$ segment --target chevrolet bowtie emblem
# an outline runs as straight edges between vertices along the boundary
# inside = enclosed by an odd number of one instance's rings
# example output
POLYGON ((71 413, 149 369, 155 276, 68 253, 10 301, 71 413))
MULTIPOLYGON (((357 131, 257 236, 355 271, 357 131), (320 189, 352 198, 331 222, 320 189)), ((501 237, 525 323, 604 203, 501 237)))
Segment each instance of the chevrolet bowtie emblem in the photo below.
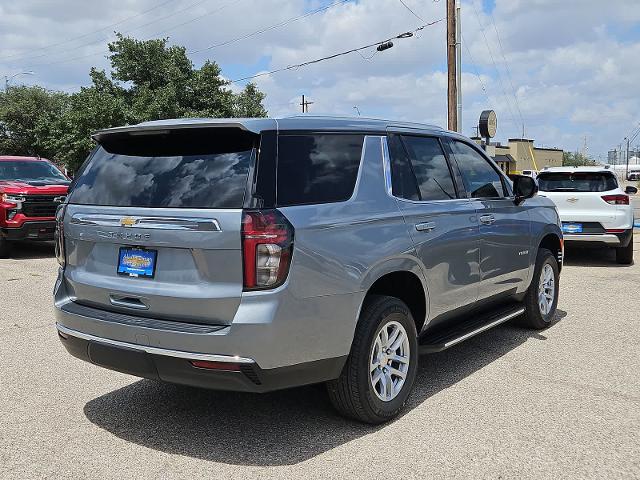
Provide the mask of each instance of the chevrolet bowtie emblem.
POLYGON ((131 227, 135 225, 136 224, 136 220, 132 217, 124 217, 120 219, 120 226, 125 227, 131 227))
POLYGON ((578 198, 572 197, 570 198, 568 198, 567 201, 571 203, 574 203, 578 201, 578 198))

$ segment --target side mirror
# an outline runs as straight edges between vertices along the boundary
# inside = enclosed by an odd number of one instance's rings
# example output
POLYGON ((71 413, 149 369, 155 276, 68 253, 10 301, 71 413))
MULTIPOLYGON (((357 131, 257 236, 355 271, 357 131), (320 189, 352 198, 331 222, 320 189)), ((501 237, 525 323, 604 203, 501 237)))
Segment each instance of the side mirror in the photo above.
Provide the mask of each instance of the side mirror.
POLYGON ((534 197, 538 191, 538 186, 537 181, 533 178, 529 176, 517 175, 513 180, 513 188, 515 196, 515 204, 517 205, 521 204, 525 200, 534 197))
POLYGON ((627 186, 625 189, 625 193, 628 194, 637 194, 638 190, 636 187, 631 186, 627 186))

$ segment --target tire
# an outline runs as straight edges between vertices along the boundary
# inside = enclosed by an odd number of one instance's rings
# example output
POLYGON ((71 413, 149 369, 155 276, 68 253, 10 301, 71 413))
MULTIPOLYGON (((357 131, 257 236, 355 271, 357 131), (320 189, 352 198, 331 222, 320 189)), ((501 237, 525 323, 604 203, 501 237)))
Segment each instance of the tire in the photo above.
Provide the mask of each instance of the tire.
POLYGON ((355 332, 350 354, 339 378, 327 383, 329 398, 336 409, 344 416, 371 424, 380 424, 397 416, 407 401, 415 380, 418 362, 418 348, 416 328, 411 314, 405 303, 394 297, 373 295, 366 299, 355 332), (388 352, 381 351, 381 338, 384 339, 385 331, 388 341, 398 332, 396 354, 396 358, 405 358, 407 363, 387 358, 388 352), (375 370, 370 369, 373 364, 379 365, 375 370), (387 387, 389 378, 391 382, 391 388, 387 387), (399 373, 404 373, 404 381, 399 373))
POLYGON ((622 247, 616 248, 616 260, 617 264, 626 265, 631 265, 633 262, 633 250, 634 246, 633 239, 633 233, 628 245, 626 247, 622 247))
POLYGON ((558 263, 551 251, 541 248, 537 254, 533 278, 524 299, 525 312, 521 322, 523 326, 534 329, 543 329, 549 327, 553 319, 557 308, 559 289, 559 272, 558 263), (549 278, 550 272, 552 275, 552 289, 548 288, 550 285, 546 283, 544 300, 541 295, 541 283, 545 278, 549 278), (541 306, 543 300, 546 302, 541 306))
POLYGON ((6 258, 9 256, 10 250, 10 244, 8 240, 0 235, 0 258, 6 258))

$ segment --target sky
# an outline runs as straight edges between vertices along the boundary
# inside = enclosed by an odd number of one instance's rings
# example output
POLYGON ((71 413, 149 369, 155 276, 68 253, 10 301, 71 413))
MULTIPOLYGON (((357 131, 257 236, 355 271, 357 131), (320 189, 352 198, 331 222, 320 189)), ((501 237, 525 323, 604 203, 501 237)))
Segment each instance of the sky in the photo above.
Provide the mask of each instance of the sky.
MULTIPOLYGON (((219 63, 226 78, 232 80, 304 62, 384 40, 444 18, 446 0, 227 0, 0 0, 0 76, 12 77, 11 84, 37 84, 53 90, 74 91, 88 84, 91 66, 109 70, 106 45, 116 31, 140 39, 168 37, 170 44, 185 45, 196 68, 209 58, 219 63)), ((605 161, 607 151, 618 147, 640 123, 640 0, 461 0, 462 54, 463 133, 472 136, 481 110, 494 109, 498 117, 498 141, 524 136, 534 139, 537 145, 584 151, 605 161)), ((302 93, 312 102, 310 113, 356 115, 423 122, 446 126, 446 24, 442 21, 416 32, 414 37, 394 40, 394 47, 380 53, 373 48, 304 67, 254 79, 266 96, 265 104, 271 116, 298 114, 302 93)), ((239 90, 245 82, 235 82, 230 87, 239 90)), ((640 134, 631 145, 640 145, 640 134)))

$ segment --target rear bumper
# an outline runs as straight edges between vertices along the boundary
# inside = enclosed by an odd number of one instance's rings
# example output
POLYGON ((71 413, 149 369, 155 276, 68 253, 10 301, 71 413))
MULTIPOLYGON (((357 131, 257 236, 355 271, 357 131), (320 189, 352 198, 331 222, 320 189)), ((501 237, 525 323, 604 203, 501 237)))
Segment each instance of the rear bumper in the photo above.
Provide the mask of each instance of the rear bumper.
POLYGON ((626 247, 632 239, 633 228, 620 233, 610 233, 578 234, 564 234, 564 240, 569 244, 574 243, 578 244, 579 243, 608 246, 617 247, 626 247))
MULTIPOLYGON (((56 322, 60 332, 70 338, 107 345, 118 350, 139 352, 135 357, 149 359, 156 369, 152 375, 136 368, 126 373, 161 379, 170 382, 220 389, 247 391, 265 391, 327 381, 338 377, 350 350, 362 294, 347 294, 302 298, 296 297, 288 288, 282 287, 271 292, 251 292, 243 296, 232 323, 227 325, 194 323, 140 316, 140 312, 117 308, 108 310, 88 305, 77 303, 61 269, 54 289, 56 322), (237 372, 200 371, 188 362, 193 359, 217 361, 227 358, 233 363, 239 357, 246 359, 242 372, 255 371, 257 376, 262 379, 260 385, 249 383, 237 372)), ((92 361, 108 368, 123 371, 116 363, 92 361)), ((79 357, 91 361, 87 346, 79 357)))
POLYGON ((325 381, 339 376, 347 357, 332 358, 272 369, 262 369, 252 359, 234 356, 187 352, 127 343, 98 337, 67 328, 57 323, 58 334, 62 343, 70 354, 80 359, 105 368, 145 378, 210 389, 261 393, 286 388, 325 381), (216 363, 216 369, 198 368, 190 362, 203 360, 216 363))
POLYGON ((5 238, 9 240, 53 240, 55 229, 55 220, 51 220, 47 221, 27 221, 23 223, 18 227, 4 227, 0 228, 0 234, 5 238))

